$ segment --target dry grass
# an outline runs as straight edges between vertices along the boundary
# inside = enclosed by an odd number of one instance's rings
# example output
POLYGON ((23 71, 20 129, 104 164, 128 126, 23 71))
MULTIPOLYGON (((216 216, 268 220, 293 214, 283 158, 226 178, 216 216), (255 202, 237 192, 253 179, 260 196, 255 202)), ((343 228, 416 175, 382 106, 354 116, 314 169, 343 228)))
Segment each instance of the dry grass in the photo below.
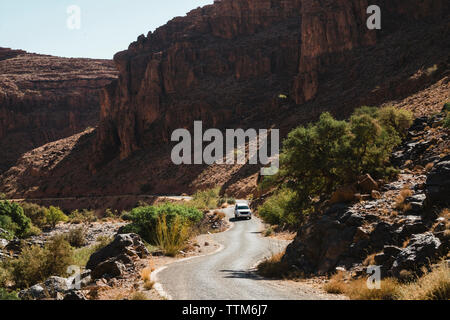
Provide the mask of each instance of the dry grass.
POLYGON ((281 278, 287 275, 289 271, 289 267, 288 264, 282 261, 282 257, 283 257, 285 253, 284 251, 275 254, 268 258, 262 262, 257 266, 257 270, 259 274, 265 277, 272 278, 281 278))
POLYGON ((132 293, 129 298, 129 300, 149 300, 146 294, 142 292, 138 291, 133 293, 132 293))
POLYGON ((212 213, 214 214, 214 219, 219 221, 220 220, 226 219, 225 218, 226 216, 224 212, 222 211, 216 210, 212 213))
POLYGON ((411 209, 411 205, 405 203, 405 199, 413 195, 413 191, 407 188, 401 190, 399 195, 396 198, 394 207, 399 210, 405 212, 411 209))
POLYGON ((450 300, 450 269, 446 262, 442 262, 438 267, 434 268, 431 272, 426 272, 422 277, 414 279, 409 275, 404 275, 404 279, 409 278, 409 283, 403 284, 396 279, 388 278, 381 280, 380 289, 369 289, 366 278, 361 278, 347 281, 345 272, 339 272, 332 276, 328 282, 324 286, 324 290, 329 293, 338 294, 344 294, 353 300, 450 300))
POLYGON ((176 256, 180 251, 186 247, 186 241, 190 238, 191 234, 191 229, 188 223, 178 216, 174 220, 170 225, 167 222, 166 216, 164 215, 158 218, 157 229, 156 227, 157 239, 157 243, 166 256, 176 256))
POLYGON ((153 261, 150 260, 149 262, 149 266, 140 271, 141 277, 144 282, 144 288, 147 290, 151 290, 154 286, 155 282, 151 280, 151 275, 154 270, 155 270, 153 261))
POLYGON ((427 273, 416 281, 405 285, 400 288, 401 299, 408 300, 450 300, 450 269, 446 262, 439 264, 439 267, 430 272, 427 273))
POLYGON ((327 293, 334 294, 342 294, 345 292, 347 284, 345 282, 345 273, 341 271, 340 271, 331 277, 329 281, 325 284, 324 289, 327 293))
POLYGON ((363 278, 351 281, 345 286, 344 292, 350 299, 355 300, 395 300, 399 298, 400 294, 400 288, 399 284, 397 280, 391 278, 387 278, 381 281, 380 285, 380 289, 369 289, 367 285, 367 280, 363 278))

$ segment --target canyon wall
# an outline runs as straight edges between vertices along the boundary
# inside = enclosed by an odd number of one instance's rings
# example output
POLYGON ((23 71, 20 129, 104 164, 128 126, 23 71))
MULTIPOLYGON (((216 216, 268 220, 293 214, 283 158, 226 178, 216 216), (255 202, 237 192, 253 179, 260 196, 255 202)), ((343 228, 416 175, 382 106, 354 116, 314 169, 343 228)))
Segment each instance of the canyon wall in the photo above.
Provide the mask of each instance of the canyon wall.
POLYGON ((366 26, 367 8, 370 4, 380 4, 383 14, 383 32, 388 33, 401 27, 397 21, 408 24, 410 20, 429 18, 440 19, 448 12, 448 2, 444 0, 410 1, 377 1, 373 3, 366 0, 223 0, 211 5, 193 10, 184 17, 177 17, 147 36, 142 35, 126 50, 115 55, 114 60, 120 72, 120 78, 102 91, 101 118, 95 150, 97 156, 95 165, 102 164, 116 157, 123 159, 150 142, 167 143, 172 129, 192 126, 193 120, 201 119, 209 126, 221 126, 231 123, 235 126, 252 117, 270 118, 272 113, 282 113, 277 96, 284 94, 290 98, 283 104, 300 105, 312 100, 320 93, 320 75, 332 67, 345 61, 347 53, 361 47, 375 46, 382 32, 368 30, 366 26))
POLYGON ((112 61, 104 60, 78 59, 61 58, 27 53, 23 51, 0 48, 0 147, 3 151, 0 160, 0 173, 9 168, 22 153, 52 141, 67 137, 84 130, 87 126, 96 126, 99 118, 99 90, 117 77, 117 72, 112 61))

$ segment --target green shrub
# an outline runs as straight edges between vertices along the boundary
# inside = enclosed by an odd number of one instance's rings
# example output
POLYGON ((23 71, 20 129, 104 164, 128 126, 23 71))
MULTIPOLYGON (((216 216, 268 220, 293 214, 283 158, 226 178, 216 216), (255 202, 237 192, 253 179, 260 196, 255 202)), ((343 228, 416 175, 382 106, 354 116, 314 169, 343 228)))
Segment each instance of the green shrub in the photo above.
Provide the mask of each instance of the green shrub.
POLYGON ((40 235, 43 232, 39 228, 33 225, 31 225, 31 227, 24 233, 22 237, 25 239, 26 238, 27 238, 40 235))
POLYGON ((85 209, 81 210, 83 211, 76 210, 72 211, 69 217, 70 222, 74 224, 87 223, 94 222, 98 219, 97 218, 95 214, 94 211, 85 209))
POLYGON ((10 281, 12 277, 11 274, 11 269, 9 264, 8 261, 0 261, 0 288, 5 287, 6 287, 8 281, 9 282, 10 281))
POLYGON ((81 267, 85 267, 89 259, 92 254, 108 245, 113 239, 109 237, 104 236, 100 236, 102 237, 97 238, 97 243, 93 245, 76 249, 74 250, 73 255, 73 263, 81 267))
POLYGON ((204 190, 202 191, 198 191, 192 196, 192 200, 190 201, 189 205, 194 207, 200 210, 204 210, 213 209, 217 208, 219 203, 220 197, 220 187, 216 187, 216 188, 204 190))
POLYGON ((7 292, 6 289, 2 288, 0 288, 0 301, 3 300, 21 300, 18 297, 16 292, 7 292))
POLYGON ((51 238, 46 244, 44 248, 46 252, 46 271, 48 275, 57 275, 62 276, 66 275, 67 267, 71 265, 73 261, 73 255, 72 248, 63 235, 60 234, 51 238))
POLYGON ((65 222, 69 220, 68 218, 58 207, 50 206, 46 214, 46 219, 47 223, 51 225, 53 228, 60 222, 65 222))
POLYGON ((42 206, 32 203, 25 203, 27 202, 20 204, 23 209, 25 215, 31 219, 33 225, 37 226, 37 227, 41 228, 45 226, 47 222, 46 220, 47 214, 48 209, 42 206))
POLYGON ((12 277, 15 283, 15 286, 19 288, 26 288, 38 283, 46 279, 46 250, 38 246, 31 246, 23 249, 19 257, 11 262, 12 270, 12 277))
POLYGON ((65 235, 65 239, 67 240, 72 247, 79 248, 85 246, 87 242, 86 237, 86 229, 83 227, 79 227, 72 229, 65 235))
POLYGON ((444 120, 443 125, 444 128, 450 129, 450 112, 448 112, 444 120))
POLYGON ((285 189, 280 190, 266 200, 262 205, 258 207, 258 213, 261 218, 267 223, 274 225, 282 226, 288 228, 293 228, 299 225, 302 220, 303 216, 296 211, 295 208, 296 193, 289 189, 285 188, 285 189))
POLYGON ((12 277, 17 288, 26 288, 43 281, 51 276, 66 276, 67 267, 72 264, 73 261, 72 250, 69 244, 62 235, 58 235, 49 240, 43 248, 36 246, 25 247, 18 258, 11 261, 11 271, 12 277))
POLYGON ((0 223, 5 224, 4 228, 14 233, 16 236, 21 237, 30 229, 31 225, 31 220, 25 215, 23 210, 18 204, 10 202, 5 200, 6 201, 0 201, 0 216, 5 216, 11 219, 6 218, 2 218, 0 223), (5 228, 8 224, 11 229, 5 228))
POLYGON ((217 203, 217 207, 219 207, 220 208, 223 204, 234 205, 236 202, 235 198, 231 197, 228 197, 226 194, 224 197, 220 197, 217 203))
POLYGON ((403 138, 406 136, 408 130, 412 124, 413 120, 413 116, 411 112, 404 109, 400 109, 393 107, 386 107, 379 109, 376 118, 379 119, 380 124, 387 130, 394 130, 396 134, 403 138))
POLYGON ((11 240, 14 236, 15 233, 19 230, 19 226, 15 223, 13 222, 11 217, 4 215, 0 215, 0 228, 1 228, 9 232, 8 234, 4 235, 8 240, 11 240))
POLYGON ((167 224, 170 226, 177 216, 183 221, 188 221, 192 223, 198 222, 202 219, 203 215, 200 211, 194 208, 183 205, 168 203, 156 206, 138 207, 130 211, 129 218, 131 219, 132 223, 123 228, 122 232, 127 233, 131 232, 139 234, 143 239, 152 244, 154 244, 156 240, 156 227, 160 216, 165 215, 167 224))

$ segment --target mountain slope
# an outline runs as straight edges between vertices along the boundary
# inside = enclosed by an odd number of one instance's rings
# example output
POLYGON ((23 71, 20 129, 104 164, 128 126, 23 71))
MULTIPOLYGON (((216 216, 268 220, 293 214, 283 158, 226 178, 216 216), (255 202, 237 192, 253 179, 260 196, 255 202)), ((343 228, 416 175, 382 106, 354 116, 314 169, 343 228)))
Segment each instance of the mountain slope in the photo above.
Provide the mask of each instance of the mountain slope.
POLYGON ((87 126, 94 126, 98 123, 99 95, 99 89, 115 79, 117 74, 112 61, 104 60, 80 59, 70 59, 27 53, 23 51, 0 48, 0 148, 4 151, 0 161, 0 173, 8 169, 21 154, 52 141, 67 137, 84 130, 87 126))

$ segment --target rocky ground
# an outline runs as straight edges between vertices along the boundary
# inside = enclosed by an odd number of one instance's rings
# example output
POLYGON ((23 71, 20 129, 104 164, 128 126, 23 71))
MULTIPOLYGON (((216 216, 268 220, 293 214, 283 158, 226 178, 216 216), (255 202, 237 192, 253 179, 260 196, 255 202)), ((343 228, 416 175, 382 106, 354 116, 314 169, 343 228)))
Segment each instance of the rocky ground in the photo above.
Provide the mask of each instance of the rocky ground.
POLYGON ((444 259, 449 259, 450 237, 450 218, 448 212, 450 188, 450 147, 449 130, 442 127, 444 112, 433 115, 416 118, 404 142, 392 155, 392 162, 402 169, 396 180, 387 182, 366 180, 370 182, 354 187, 363 193, 348 195, 349 188, 338 189, 333 195, 334 203, 321 215, 311 218, 307 224, 301 227, 283 259, 296 269, 308 274, 331 274, 337 269, 350 271, 355 277, 365 274, 367 265, 381 265, 382 276, 400 278, 413 275, 420 275, 423 268, 444 259), (359 199, 348 204, 338 200, 349 200, 359 199))
POLYGON ((225 221, 218 211, 205 212, 205 217, 196 228, 201 234, 192 237, 188 242, 184 250, 175 257, 167 257, 156 247, 146 245, 137 234, 120 234, 120 228, 128 223, 121 221, 101 221, 82 224, 60 223, 56 227, 41 234, 24 240, 15 239, 8 241, 2 237, 7 235, 5 230, 0 229, 0 259, 10 259, 18 256, 25 246, 36 245, 43 246, 51 237, 61 234, 67 234, 72 230, 82 227, 85 232, 85 239, 84 248, 97 244, 100 237, 114 239, 107 246, 100 249, 90 256, 85 268, 80 269, 81 273, 68 278, 53 276, 44 281, 20 292, 19 297, 23 299, 39 300, 46 299, 69 300, 107 300, 164 299, 153 286, 150 274, 158 268, 179 260, 200 255, 206 255, 217 250, 221 246, 212 240, 210 234, 225 231, 229 226, 229 222, 225 221))

